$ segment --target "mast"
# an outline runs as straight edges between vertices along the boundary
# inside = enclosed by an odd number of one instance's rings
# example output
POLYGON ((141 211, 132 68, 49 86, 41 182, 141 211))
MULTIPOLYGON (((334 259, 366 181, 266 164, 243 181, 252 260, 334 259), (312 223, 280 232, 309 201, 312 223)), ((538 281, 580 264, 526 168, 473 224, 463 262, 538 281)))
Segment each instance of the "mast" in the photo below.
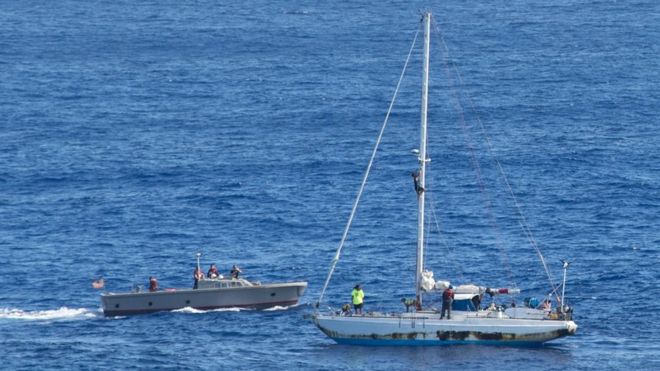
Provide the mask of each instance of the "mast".
POLYGON ((418 198, 418 228, 416 270, 416 301, 421 308, 422 303, 421 286, 422 272, 424 268, 424 217, 425 195, 425 170, 427 158, 426 150, 427 138, 428 89, 429 77, 430 33, 431 13, 427 12, 423 14, 424 30, 424 53, 421 104, 421 123, 420 138, 419 163, 418 188, 417 192, 418 198))

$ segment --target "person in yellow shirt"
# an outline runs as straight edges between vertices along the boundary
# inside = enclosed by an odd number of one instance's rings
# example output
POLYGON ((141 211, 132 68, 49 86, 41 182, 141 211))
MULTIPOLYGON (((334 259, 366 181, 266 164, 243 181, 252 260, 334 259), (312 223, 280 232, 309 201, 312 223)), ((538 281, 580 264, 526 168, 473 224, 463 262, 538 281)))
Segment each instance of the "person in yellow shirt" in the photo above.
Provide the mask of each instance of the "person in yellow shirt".
POLYGON ((354 288, 351 295, 352 295, 352 302, 355 310, 355 314, 362 314, 362 311, 364 299, 364 293, 359 284, 354 287, 354 288))

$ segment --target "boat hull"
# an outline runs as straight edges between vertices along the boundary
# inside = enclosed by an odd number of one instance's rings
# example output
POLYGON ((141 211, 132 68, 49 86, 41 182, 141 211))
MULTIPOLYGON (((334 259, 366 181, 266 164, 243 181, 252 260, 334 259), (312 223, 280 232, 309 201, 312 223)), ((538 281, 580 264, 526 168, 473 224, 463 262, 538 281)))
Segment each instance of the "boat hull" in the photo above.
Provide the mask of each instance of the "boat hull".
POLYGON ((182 289, 151 292, 121 293, 105 293, 101 295, 103 311, 106 316, 114 316, 138 314, 172 310, 188 307, 204 310, 232 307, 262 309, 278 306, 296 305, 307 287, 307 282, 293 282, 291 283, 265 284, 256 286, 200 289, 182 289))
POLYGON ((402 346, 428 346, 473 343, 495 345, 528 346, 540 345, 551 340, 574 334, 578 326, 572 321, 496 318, 474 315, 463 315, 456 312, 451 320, 441 319, 436 315, 405 314, 388 316, 384 315, 362 316, 313 315, 313 321, 325 334, 340 344, 402 346))

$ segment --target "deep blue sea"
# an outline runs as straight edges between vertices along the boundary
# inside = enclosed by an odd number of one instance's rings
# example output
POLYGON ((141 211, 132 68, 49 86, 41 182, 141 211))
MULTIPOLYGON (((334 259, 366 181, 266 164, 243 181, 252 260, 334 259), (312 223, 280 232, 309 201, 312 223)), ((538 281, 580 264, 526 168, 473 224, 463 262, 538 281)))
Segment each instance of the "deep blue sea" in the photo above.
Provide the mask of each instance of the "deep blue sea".
MULTIPOLYGON (((660 369, 660 267, 660 3, 654 0, 460 1, 185 1, 27 1, 0 1, 0 369, 271 369, 376 370, 479 369, 660 369), (523 232, 503 177, 496 170, 498 160, 556 283, 561 280, 561 259, 571 260, 566 296, 574 309, 579 334, 536 348, 457 346, 430 348, 378 348, 336 345, 308 320, 318 297, 424 8, 432 10, 441 36, 432 38, 429 195, 436 217, 431 219, 426 266, 439 278, 494 287, 520 287, 524 296, 544 296, 550 285, 537 256, 523 232), (155 275, 163 288, 190 286, 196 252, 201 252, 205 270, 212 261, 227 273, 233 263, 241 266, 247 278, 264 282, 307 280, 310 285, 299 306, 269 310, 179 311, 108 319, 100 311, 99 291, 91 288, 91 281, 104 276, 107 291, 125 291, 155 275)), ((336 307, 348 301, 354 283, 363 283, 367 310, 401 310, 400 299, 413 294, 416 235, 416 198, 410 175, 417 165, 410 151, 418 146, 420 62, 416 58, 409 68, 342 257, 324 303, 336 307)))

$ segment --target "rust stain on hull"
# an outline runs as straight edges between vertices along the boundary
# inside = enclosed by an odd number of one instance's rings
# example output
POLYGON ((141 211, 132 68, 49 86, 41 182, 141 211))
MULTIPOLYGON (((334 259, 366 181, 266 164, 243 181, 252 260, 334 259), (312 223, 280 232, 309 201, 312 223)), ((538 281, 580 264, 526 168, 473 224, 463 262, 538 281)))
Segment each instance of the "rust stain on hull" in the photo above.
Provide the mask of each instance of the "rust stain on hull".
POLYGON ((439 331, 436 333, 438 340, 455 341, 477 340, 490 341, 518 341, 522 342, 545 341, 570 335, 569 329, 562 329, 543 333, 523 334, 507 333, 497 332, 489 333, 470 331, 439 331))

